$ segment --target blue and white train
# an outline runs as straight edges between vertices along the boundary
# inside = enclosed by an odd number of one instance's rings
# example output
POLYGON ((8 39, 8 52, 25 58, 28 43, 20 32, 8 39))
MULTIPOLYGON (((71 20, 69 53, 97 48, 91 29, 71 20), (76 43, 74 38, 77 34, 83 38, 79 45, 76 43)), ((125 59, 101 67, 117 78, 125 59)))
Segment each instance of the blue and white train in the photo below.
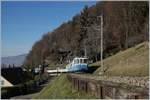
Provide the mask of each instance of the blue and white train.
POLYGON ((58 69, 52 70, 48 70, 46 71, 50 74, 57 73, 61 73, 74 72, 84 72, 88 71, 88 66, 87 61, 88 59, 84 57, 77 57, 75 58, 74 58, 72 62, 67 65, 65 69, 58 69))
POLYGON ((88 70, 88 66, 87 61, 88 59, 84 57, 78 57, 74 58, 72 62, 66 66, 67 71, 70 72, 79 72, 79 71, 83 72, 88 70))

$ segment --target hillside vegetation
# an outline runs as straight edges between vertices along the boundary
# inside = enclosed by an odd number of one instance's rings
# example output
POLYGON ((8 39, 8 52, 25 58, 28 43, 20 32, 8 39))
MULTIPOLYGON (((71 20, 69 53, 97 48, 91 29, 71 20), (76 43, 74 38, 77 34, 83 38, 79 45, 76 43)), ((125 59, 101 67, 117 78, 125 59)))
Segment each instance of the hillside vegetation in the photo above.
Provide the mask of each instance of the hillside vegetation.
MULTIPOLYGON (((130 48, 124 51, 121 51, 115 55, 112 56, 105 59, 104 59, 103 63, 104 61, 104 67, 105 71, 103 75, 114 76, 148 76, 149 74, 149 51, 148 42, 144 42, 140 44, 135 46, 135 47, 130 48)), ((100 68, 96 70, 94 74, 98 76, 102 69, 101 66, 100 68)), ((100 64, 102 62, 97 62, 90 65, 91 66, 100 66, 100 64)))
POLYGON ((132 2, 126 1, 110 1, 106 2, 102 1, 103 2, 97 2, 97 4, 92 6, 92 7, 85 6, 83 10, 72 18, 73 19, 69 21, 65 23, 64 23, 56 29, 51 32, 49 32, 43 36, 41 40, 37 41, 33 46, 32 49, 28 55, 24 64, 28 69, 31 68, 38 66, 40 63, 42 66, 45 60, 49 65, 49 67, 53 67, 57 65, 55 64, 67 63, 67 60, 76 56, 83 56, 84 54, 85 47, 86 47, 87 55, 89 59, 93 62, 100 60, 100 37, 101 39, 100 30, 101 20, 99 16, 102 15, 104 20, 103 25, 103 29, 104 37, 103 35, 104 54, 104 58, 108 57, 112 55, 121 50, 124 50, 148 39, 148 35, 149 31, 148 32, 149 18, 149 10, 148 1, 130 1, 132 2))
POLYGON ((90 96, 85 93, 79 92, 78 91, 73 89, 70 82, 68 80, 65 74, 63 74, 59 76, 51 83, 48 83, 50 84, 46 87, 38 94, 33 97, 35 99, 96 99, 96 97, 90 96))
MULTIPOLYGON (((149 65, 148 58, 149 53, 148 50, 149 50, 147 41, 144 42, 139 44, 135 46, 124 51, 121 51, 118 53, 105 59, 104 60, 105 73, 102 75, 115 76, 148 76, 149 72, 149 68, 148 63, 149 65)), ((33 97, 35 99, 73 99, 96 99, 96 97, 90 96, 83 92, 78 92, 78 91, 73 89, 71 84, 67 79, 66 74, 61 74, 63 75, 58 76, 54 81, 47 86, 38 94, 33 97)), ((95 75, 99 75, 100 70, 101 72, 100 62, 97 62, 92 64, 91 63, 90 67, 95 66, 99 66, 99 69, 96 70, 94 74, 95 75)))

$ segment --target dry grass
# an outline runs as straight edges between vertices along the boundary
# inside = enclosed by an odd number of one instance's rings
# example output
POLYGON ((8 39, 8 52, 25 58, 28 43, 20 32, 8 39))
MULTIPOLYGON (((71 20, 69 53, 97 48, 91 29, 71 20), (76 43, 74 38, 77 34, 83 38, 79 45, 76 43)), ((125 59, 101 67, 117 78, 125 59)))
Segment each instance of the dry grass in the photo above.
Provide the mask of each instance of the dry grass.
MULTIPOLYGON (((104 74, 106 75, 113 76, 148 76, 149 72, 149 59, 148 61, 149 54, 148 50, 149 50, 148 46, 148 42, 144 42, 136 46, 120 52, 115 55, 108 58, 104 59, 104 66, 106 70, 104 74)), ((92 66, 97 66, 99 65, 100 67, 100 62, 97 62, 91 65, 92 66)), ((98 75, 98 74, 101 70, 101 66, 94 74, 98 75)))
POLYGON ((38 94, 33 97, 35 99, 86 99, 84 98, 89 99, 96 99, 96 97, 92 96, 89 95, 85 93, 80 91, 80 92, 74 89, 73 88, 71 84, 68 80, 66 74, 61 74, 63 75, 58 76, 54 81, 47 86, 38 94))

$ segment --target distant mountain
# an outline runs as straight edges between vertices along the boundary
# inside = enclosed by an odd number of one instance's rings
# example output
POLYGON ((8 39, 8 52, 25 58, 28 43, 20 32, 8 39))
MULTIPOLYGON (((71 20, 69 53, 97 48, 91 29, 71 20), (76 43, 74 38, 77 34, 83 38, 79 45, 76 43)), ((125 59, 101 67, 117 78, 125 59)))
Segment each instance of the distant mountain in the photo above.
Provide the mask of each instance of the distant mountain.
MULTIPOLYGON (((22 54, 24 55, 12 56, 6 57, 2 57, 2 61, 1 59, 2 62, 0 63, 7 65, 8 67, 9 63, 11 65, 15 64, 13 65, 18 66, 22 65, 25 60, 25 59, 27 55, 28 54, 22 54)), ((3 66, 2 65, 2 67, 3 67, 3 66)))

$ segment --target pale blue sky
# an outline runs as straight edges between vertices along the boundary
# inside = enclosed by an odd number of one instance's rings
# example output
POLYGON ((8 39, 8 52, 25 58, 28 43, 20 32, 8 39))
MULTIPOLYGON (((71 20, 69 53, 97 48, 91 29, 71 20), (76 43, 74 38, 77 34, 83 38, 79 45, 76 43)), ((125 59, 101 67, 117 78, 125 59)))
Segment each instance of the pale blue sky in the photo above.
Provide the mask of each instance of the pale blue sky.
POLYGON ((1 3, 1 13, 2 19, 1 17, 2 27, 2 56, 13 56, 21 54, 28 53, 31 49, 34 43, 40 39, 41 39, 42 35, 50 31, 52 31, 61 25, 62 23, 72 19, 72 17, 81 11, 84 7, 86 5, 90 6, 95 4, 97 2, 83 2, 79 1, 73 2, 74 1, 68 2, 57 2, 59 1, 51 2, 53 1, 45 2, 35 1, 31 2, 27 1, 24 2, 12 1, 5 2, 7 1, 1 3))

